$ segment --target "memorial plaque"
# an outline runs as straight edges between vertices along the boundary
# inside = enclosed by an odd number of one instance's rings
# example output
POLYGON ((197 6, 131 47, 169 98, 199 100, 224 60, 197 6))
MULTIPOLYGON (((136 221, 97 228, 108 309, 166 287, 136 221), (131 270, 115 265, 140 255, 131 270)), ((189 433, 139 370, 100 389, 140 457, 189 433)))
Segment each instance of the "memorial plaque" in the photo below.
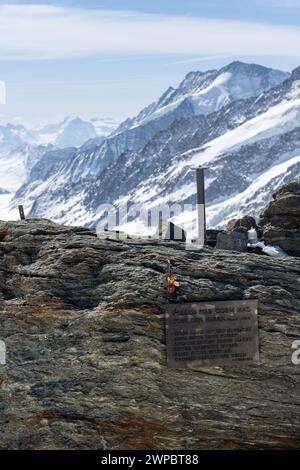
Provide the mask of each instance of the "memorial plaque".
POLYGON ((217 240, 216 247, 217 249, 235 251, 246 252, 247 250, 248 235, 245 233, 238 232, 234 232, 231 234, 219 233, 217 236, 217 240))
POLYGON ((224 301, 177 304, 171 304, 167 305, 166 320, 167 354, 168 366, 174 368, 193 368, 228 365, 235 366, 240 366, 259 359, 258 346, 257 300, 243 300, 239 301, 224 301))

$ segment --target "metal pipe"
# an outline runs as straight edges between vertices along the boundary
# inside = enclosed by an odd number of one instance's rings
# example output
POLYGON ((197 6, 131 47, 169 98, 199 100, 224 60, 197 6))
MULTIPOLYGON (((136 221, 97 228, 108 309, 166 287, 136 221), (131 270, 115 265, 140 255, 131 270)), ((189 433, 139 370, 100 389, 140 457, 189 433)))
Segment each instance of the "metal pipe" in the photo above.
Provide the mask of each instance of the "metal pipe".
POLYGON ((197 244, 204 247, 206 240, 206 223, 205 200, 205 189, 204 170, 207 168, 199 166, 199 167, 195 168, 196 170, 197 194, 197 207, 198 229, 198 237, 197 244))
POLYGON ((26 219, 25 216, 24 212, 23 205, 20 205, 18 206, 20 218, 21 220, 25 220, 26 219))

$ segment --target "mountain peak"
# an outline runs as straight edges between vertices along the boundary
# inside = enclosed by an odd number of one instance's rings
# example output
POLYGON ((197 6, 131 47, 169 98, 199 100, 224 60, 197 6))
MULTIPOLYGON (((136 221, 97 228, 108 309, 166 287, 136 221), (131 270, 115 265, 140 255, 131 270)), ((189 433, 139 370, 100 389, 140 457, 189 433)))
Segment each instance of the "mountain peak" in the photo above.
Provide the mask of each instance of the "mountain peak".
POLYGON ((203 76, 205 72, 199 71, 192 71, 188 73, 187 73, 184 80, 188 80, 193 79, 196 77, 203 76))
POLYGON ((216 76, 218 72, 217 70, 209 70, 204 72, 200 71, 192 71, 188 73, 179 85, 177 91, 181 90, 182 91, 186 93, 191 92, 196 89, 198 89, 204 85, 202 84, 208 84, 208 81, 212 81, 216 76))
POLYGON ((229 69, 243 67, 251 65, 253 65, 245 62, 244 62, 236 60, 231 62, 226 66, 224 67, 229 69))
POLYGON ((68 115, 65 119, 64 118, 61 124, 68 124, 74 121, 77 122, 84 122, 79 116, 74 114, 72 114, 68 115))
POLYGON ((181 85, 184 83, 189 82, 193 82, 196 80, 202 79, 205 78, 205 77, 217 72, 217 70, 215 69, 211 69, 204 72, 202 71, 192 71, 187 74, 181 83, 181 85))
POLYGON ((300 78, 300 66, 299 66, 293 70, 291 74, 291 79, 294 80, 299 80, 300 78))
POLYGON ((247 73, 247 75, 250 71, 258 73, 267 72, 269 72, 273 69, 258 64, 250 63, 239 61, 233 61, 226 66, 221 69, 221 71, 229 71, 237 73, 241 72, 242 73, 247 73))

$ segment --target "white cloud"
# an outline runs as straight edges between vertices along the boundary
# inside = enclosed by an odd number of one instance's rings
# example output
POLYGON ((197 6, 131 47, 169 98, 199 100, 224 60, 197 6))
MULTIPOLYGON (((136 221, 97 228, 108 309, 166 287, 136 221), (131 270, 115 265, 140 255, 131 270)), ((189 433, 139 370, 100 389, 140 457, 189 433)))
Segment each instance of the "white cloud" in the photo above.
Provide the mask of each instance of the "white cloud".
POLYGON ((178 65, 185 64, 196 63, 212 61, 220 59, 234 58, 230 55, 226 54, 221 54, 219 55, 213 55, 197 57, 194 57, 182 60, 178 60, 173 62, 167 65, 178 65))
POLYGON ((300 28, 260 23, 199 18, 195 17, 149 14, 121 11, 79 9, 46 5, 1 5, 0 10, 0 59, 48 59, 96 56, 102 54, 149 54, 230 55, 276 55, 295 56, 300 55, 300 28))

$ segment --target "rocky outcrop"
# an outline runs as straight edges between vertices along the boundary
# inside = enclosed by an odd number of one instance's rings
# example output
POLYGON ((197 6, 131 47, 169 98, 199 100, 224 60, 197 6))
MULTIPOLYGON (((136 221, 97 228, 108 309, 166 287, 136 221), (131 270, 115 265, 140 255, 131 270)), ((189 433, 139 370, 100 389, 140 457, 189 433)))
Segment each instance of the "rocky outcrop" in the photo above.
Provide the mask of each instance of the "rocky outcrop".
POLYGON ((253 217, 246 215, 245 216, 239 219, 233 219, 229 221, 226 228, 226 233, 231 234, 235 231, 239 231, 247 233, 251 228, 257 229, 257 225, 255 220, 254 217, 253 217))
POLYGON ((205 243, 207 246, 214 247, 216 246, 218 234, 220 233, 224 233, 224 231, 223 230, 211 229, 207 229, 206 232, 206 236, 205 243))
POLYGON ((0 449, 237 449, 300 448, 300 366, 291 362, 293 341, 300 340, 300 260, 295 258, 275 259, 248 253, 232 253, 209 248, 185 250, 185 243, 153 240, 99 240, 93 231, 81 228, 62 227, 45 220, 0 223, 0 339, 5 340, 7 352, 7 364, 0 367, 0 449), (164 315, 167 303, 209 300, 247 299, 259 298, 259 336, 260 364, 252 364, 242 368, 230 367, 193 370, 167 368, 164 315), (175 297, 169 296, 162 281, 169 259, 180 286, 175 297))
POLYGON ((259 224, 263 230, 263 237, 266 242, 271 245, 278 245, 290 255, 293 256, 300 256, 300 180, 297 180, 281 187, 280 189, 273 194, 273 201, 270 202, 261 214, 259 224))

